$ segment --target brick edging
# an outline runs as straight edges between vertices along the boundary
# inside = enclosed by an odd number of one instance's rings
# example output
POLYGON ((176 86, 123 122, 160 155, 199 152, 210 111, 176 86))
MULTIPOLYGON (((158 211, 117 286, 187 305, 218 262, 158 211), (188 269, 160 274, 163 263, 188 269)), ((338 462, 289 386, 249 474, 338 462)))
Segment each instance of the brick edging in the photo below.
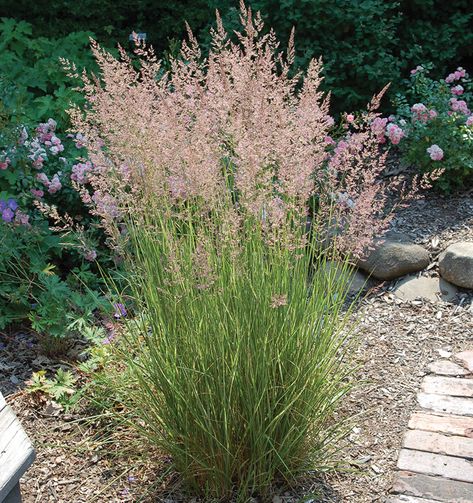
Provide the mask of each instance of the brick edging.
POLYGON ((473 350, 455 354, 448 359, 441 359, 430 364, 428 368, 430 373, 424 377, 417 398, 418 407, 411 416, 398 459, 398 469, 392 489, 386 503, 473 503, 473 350))

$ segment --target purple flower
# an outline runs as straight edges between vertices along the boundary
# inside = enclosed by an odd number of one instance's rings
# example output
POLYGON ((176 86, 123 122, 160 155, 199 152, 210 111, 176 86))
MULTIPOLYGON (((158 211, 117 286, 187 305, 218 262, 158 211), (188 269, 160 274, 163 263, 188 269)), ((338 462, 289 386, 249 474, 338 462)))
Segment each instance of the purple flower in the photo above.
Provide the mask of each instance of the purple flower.
POLYGON ((9 198, 7 202, 7 206, 13 211, 14 211, 18 208, 18 204, 17 203, 13 198, 9 198))
POLYGON ((12 221, 14 217, 14 213, 11 209, 7 207, 2 212, 2 218, 4 221, 8 223, 12 222, 12 221))
POLYGON ((88 261, 94 261, 97 257, 97 252, 94 250, 89 250, 84 254, 84 258, 88 261))
POLYGON ((112 333, 102 340, 102 344, 105 345, 107 345, 111 343, 115 337, 115 335, 116 334, 112 333))
POLYGON ((6 209, 7 208, 7 204, 6 201, 2 200, 0 200, 0 212, 6 209))
POLYGON ((127 312, 125 306, 121 303, 115 303, 114 305, 115 311, 114 316, 117 320, 118 319, 122 317, 126 317, 127 316, 127 312))

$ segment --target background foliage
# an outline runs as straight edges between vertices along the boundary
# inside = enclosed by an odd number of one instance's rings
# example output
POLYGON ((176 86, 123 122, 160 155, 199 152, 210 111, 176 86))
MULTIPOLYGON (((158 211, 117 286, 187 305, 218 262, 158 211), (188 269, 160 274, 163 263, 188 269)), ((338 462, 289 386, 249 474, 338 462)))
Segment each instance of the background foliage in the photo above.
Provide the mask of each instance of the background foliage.
MULTIPOLYGON (((355 109, 365 105, 369 98, 388 82, 393 82, 393 90, 397 91, 409 69, 427 61, 435 62, 437 78, 451 70, 452 66, 470 66, 473 55, 473 14, 469 0, 406 0, 396 1, 374 0, 248 0, 248 4, 261 11, 268 25, 274 27, 280 40, 286 43, 292 26, 296 26, 296 64, 304 68, 311 57, 324 56, 326 87, 333 90, 337 110, 355 109)), ((80 53, 86 40, 85 33, 66 38, 72 32, 93 32, 102 44, 113 46, 118 42, 126 46, 131 30, 148 32, 148 38, 159 52, 166 50, 174 51, 185 33, 184 20, 188 21, 201 40, 208 43, 208 29, 215 7, 220 10, 228 29, 238 25, 238 6, 236 0, 178 0, 166 3, 141 0, 131 3, 123 0, 95 2, 91 0, 72 2, 61 0, 49 1, 45 10, 43 3, 20 0, 14 3, 0 0, 0 15, 32 22, 35 36, 52 38, 65 37, 64 42, 72 59, 75 53, 80 53)), ((0 62, 3 68, 5 55, 2 50, 0 62)), ((86 55, 82 52, 79 59, 83 60, 86 55)))
POLYGON ((47 38, 33 33, 33 26, 25 21, 3 18, 0 23, 0 63, 2 82, 1 96, 2 106, 8 110, 13 119, 25 123, 37 123, 53 117, 64 126, 67 121, 66 110, 71 102, 80 103, 81 97, 79 93, 72 89, 73 82, 68 78, 61 65, 60 58, 68 58, 76 63, 79 68, 96 69, 89 48, 89 38, 94 33, 82 31, 73 32, 59 38, 47 38))
POLYGON ((74 332, 73 328, 79 321, 85 322, 91 319, 94 312, 110 306, 101 293, 103 285, 95 259, 104 267, 109 268, 111 262, 110 255, 94 220, 83 205, 77 191, 72 188, 71 173, 80 152, 72 139, 65 139, 62 152, 52 153, 53 146, 47 147, 45 138, 57 138, 52 131, 48 136, 42 133, 46 124, 36 124, 37 128, 24 126, 26 115, 21 108, 12 108, 19 117, 15 117, 8 105, 20 102, 13 88, 0 93, 0 97, 8 94, 13 101, 0 100, 0 329, 29 320, 32 327, 41 337, 45 349, 51 353, 63 347, 61 338, 74 332), (36 205, 38 201, 57 207, 62 215, 66 214, 82 227, 80 234, 72 227, 62 232, 54 232, 50 226, 56 222, 39 211, 36 205), (40 163, 33 161, 38 158, 45 159, 40 163), (40 181, 40 176, 47 180, 46 184, 40 181))

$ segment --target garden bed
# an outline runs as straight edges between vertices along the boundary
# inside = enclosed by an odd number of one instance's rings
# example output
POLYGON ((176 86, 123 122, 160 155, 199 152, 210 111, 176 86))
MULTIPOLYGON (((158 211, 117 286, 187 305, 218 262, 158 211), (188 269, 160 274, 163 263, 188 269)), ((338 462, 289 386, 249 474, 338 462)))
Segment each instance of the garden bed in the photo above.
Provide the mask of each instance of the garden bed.
MULTIPOLYGON (((395 283, 378 283, 358 306, 361 317, 357 355, 359 370, 356 377, 367 383, 346 398, 341 413, 360 414, 341 456, 350 462, 354 472, 330 475, 326 480, 307 480, 294 494, 282 492, 280 502, 296 502, 301 495, 319 494, 322 501, 353 502, 383 501, 391 486, 404 430, 415 403, 415 396, 428 363, 449 352, 459 351, 467 348, 473 337, 473 295, 462 290, 453 303, 421 301, 401 302, 391 291, 395 283)), ((10 335, 0 334, 3 358, 0 367, 0 387, 20 419, 37 450, 37 461, 27 474, 22 485, 25 502, 50 501, 78 502, 147 501, 189 501, 178 490, 167 490, 178 480, 164 476, 165 483, 159 485, 154 482, 166 472, 167 459, 159 455, 149 456, 134 445, 132 434, 120 426, 103 430, 104 421, 85 419, 86 411, 66 413, 47 400, 39 401, 24 390, 24 382, 30 378, 31 372, 41 369, 55 370, 61 365, 71 366, 72 361, 59 362, 38 355, 34 334, 18 332, 10 335)), ((473 200, 472 196, 452 197, 428 196, 397 212, 393 224, 395 230, 405 233, 428 249, 433 259, 448 245, 459 240, 473 240, 473 200)), ((435 265, 420 274, 437 275, 435 265)))

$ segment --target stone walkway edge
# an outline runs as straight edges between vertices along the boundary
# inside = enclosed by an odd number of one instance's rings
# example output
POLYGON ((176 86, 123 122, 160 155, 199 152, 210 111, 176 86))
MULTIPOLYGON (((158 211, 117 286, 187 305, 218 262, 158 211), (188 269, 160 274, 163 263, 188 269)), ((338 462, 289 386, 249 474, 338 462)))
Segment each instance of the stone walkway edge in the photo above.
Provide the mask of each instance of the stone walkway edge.
POLYGON ((456 354, 447 359, 441 359, 430 364, 428 368, 430 373, 424 377, 417 397, 418 407, 411 416, 398 459, 398 469, 390 495, 385 503, 473 503, 473 351, 465 351, 456 354))

